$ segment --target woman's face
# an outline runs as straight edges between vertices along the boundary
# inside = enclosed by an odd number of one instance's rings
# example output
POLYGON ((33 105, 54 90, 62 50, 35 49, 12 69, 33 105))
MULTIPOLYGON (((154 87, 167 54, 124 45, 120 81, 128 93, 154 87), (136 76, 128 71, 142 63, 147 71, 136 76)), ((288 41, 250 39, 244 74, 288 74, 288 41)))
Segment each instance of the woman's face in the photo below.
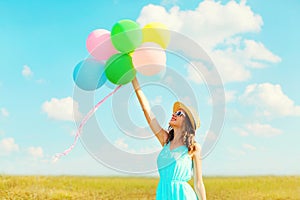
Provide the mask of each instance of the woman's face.
POLYGON ((169 123, 169 125, 173 127, 173 128, 176 127, 178 128, 182 126, 184 121, 185 116, 186 116, 183 110, 182 111, 181 109, 177 111, 172 114, 172 117, 169 123))

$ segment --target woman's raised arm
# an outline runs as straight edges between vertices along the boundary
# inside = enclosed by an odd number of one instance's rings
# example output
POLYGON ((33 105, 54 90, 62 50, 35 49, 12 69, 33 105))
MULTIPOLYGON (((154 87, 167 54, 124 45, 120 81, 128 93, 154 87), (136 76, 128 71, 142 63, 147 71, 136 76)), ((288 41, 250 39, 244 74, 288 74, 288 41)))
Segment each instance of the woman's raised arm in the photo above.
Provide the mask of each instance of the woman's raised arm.
POLYGON ((159 124, 156 118, 152 112, 148 101, 144 94, 140 88, 140 86, 136 78, 134 78, 132 82, 132 84, 134 88, 136 94, 145 116, 148 123, 152 131, 155 135, 163 147, 167 139, 168 134, 167 131, 162 128, 159 124))

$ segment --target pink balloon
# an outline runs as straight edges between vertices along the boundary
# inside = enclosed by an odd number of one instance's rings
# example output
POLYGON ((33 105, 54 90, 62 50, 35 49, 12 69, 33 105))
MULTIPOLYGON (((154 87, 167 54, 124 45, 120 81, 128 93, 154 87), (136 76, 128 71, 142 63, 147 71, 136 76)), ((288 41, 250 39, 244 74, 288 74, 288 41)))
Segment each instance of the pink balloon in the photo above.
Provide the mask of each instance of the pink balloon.
POLYGON ((114 47, 111 41, 110 34, 110 32, 104 29, 97 29, 90 33, 88 37, 86 42, 86 46, 88 51, 95 59, 100 60, 106 60, 112 56, 114 54, 118 53, 118 52, 114 47))
POLYGON ((145 42, 147 43, 144 43, 132 53, 132 61, 134 66, 136 70, 142 74, 147 76, 151 76, 157 74, 162 71, 165 68, 166 64, 166 54, 163 48, 159 45, 155 43, 149 42, 145 42))

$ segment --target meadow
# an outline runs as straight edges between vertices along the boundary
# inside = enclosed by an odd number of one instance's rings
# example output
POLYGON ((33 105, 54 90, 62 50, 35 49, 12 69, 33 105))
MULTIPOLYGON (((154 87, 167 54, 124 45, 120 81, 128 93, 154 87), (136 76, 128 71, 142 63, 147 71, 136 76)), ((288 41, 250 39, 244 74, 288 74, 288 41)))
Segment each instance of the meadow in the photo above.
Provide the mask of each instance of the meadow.
MULTIPOLYGON (((2 175, 0 181, 0 200, 42 199, 55 199, 59 200, 64 199, 75 200, 101 200, 135 199, 146 200, 155 199, 155 191, 159 180, 158 178, 138 177, 91 177, 69 176, 12 176, 2 175)), ((204 177, 204 182, 206 187, 208 200, 255 200, 300 200, 300 176, 258 176, 256 177, 204 177)), ((193 179, 188 182, 193 186, 193 179)))

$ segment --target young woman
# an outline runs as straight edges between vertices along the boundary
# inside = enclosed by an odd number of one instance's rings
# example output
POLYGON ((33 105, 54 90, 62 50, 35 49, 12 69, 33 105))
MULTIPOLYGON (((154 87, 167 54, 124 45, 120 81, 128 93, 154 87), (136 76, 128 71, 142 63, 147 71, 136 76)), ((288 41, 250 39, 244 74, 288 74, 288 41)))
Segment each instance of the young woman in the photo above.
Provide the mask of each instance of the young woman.
POLYGON ((151 129, 163 147, 157 159, 157 163, 160 176, 160 180, 156 190, 156 199, 159 200, 195 200, 199 199, 206 200, 206 192, 202 177, 202 171, 201 148, 199 144, 195 142, 195 131, 200 125, 200 121, 196 113, 195 115, 192 110, 180 102, 175 102, 173 106, 173 113, 169 125, 168 131, 161 128, 155 117, 151 112, 149 103, 139 86, 137 79, 133 79, 132 83, 139 101, 144 112, 147 121, 151 129), (192 173, 194 176, 194 191, 192 188, 187 182, 191 179, 192 173))

